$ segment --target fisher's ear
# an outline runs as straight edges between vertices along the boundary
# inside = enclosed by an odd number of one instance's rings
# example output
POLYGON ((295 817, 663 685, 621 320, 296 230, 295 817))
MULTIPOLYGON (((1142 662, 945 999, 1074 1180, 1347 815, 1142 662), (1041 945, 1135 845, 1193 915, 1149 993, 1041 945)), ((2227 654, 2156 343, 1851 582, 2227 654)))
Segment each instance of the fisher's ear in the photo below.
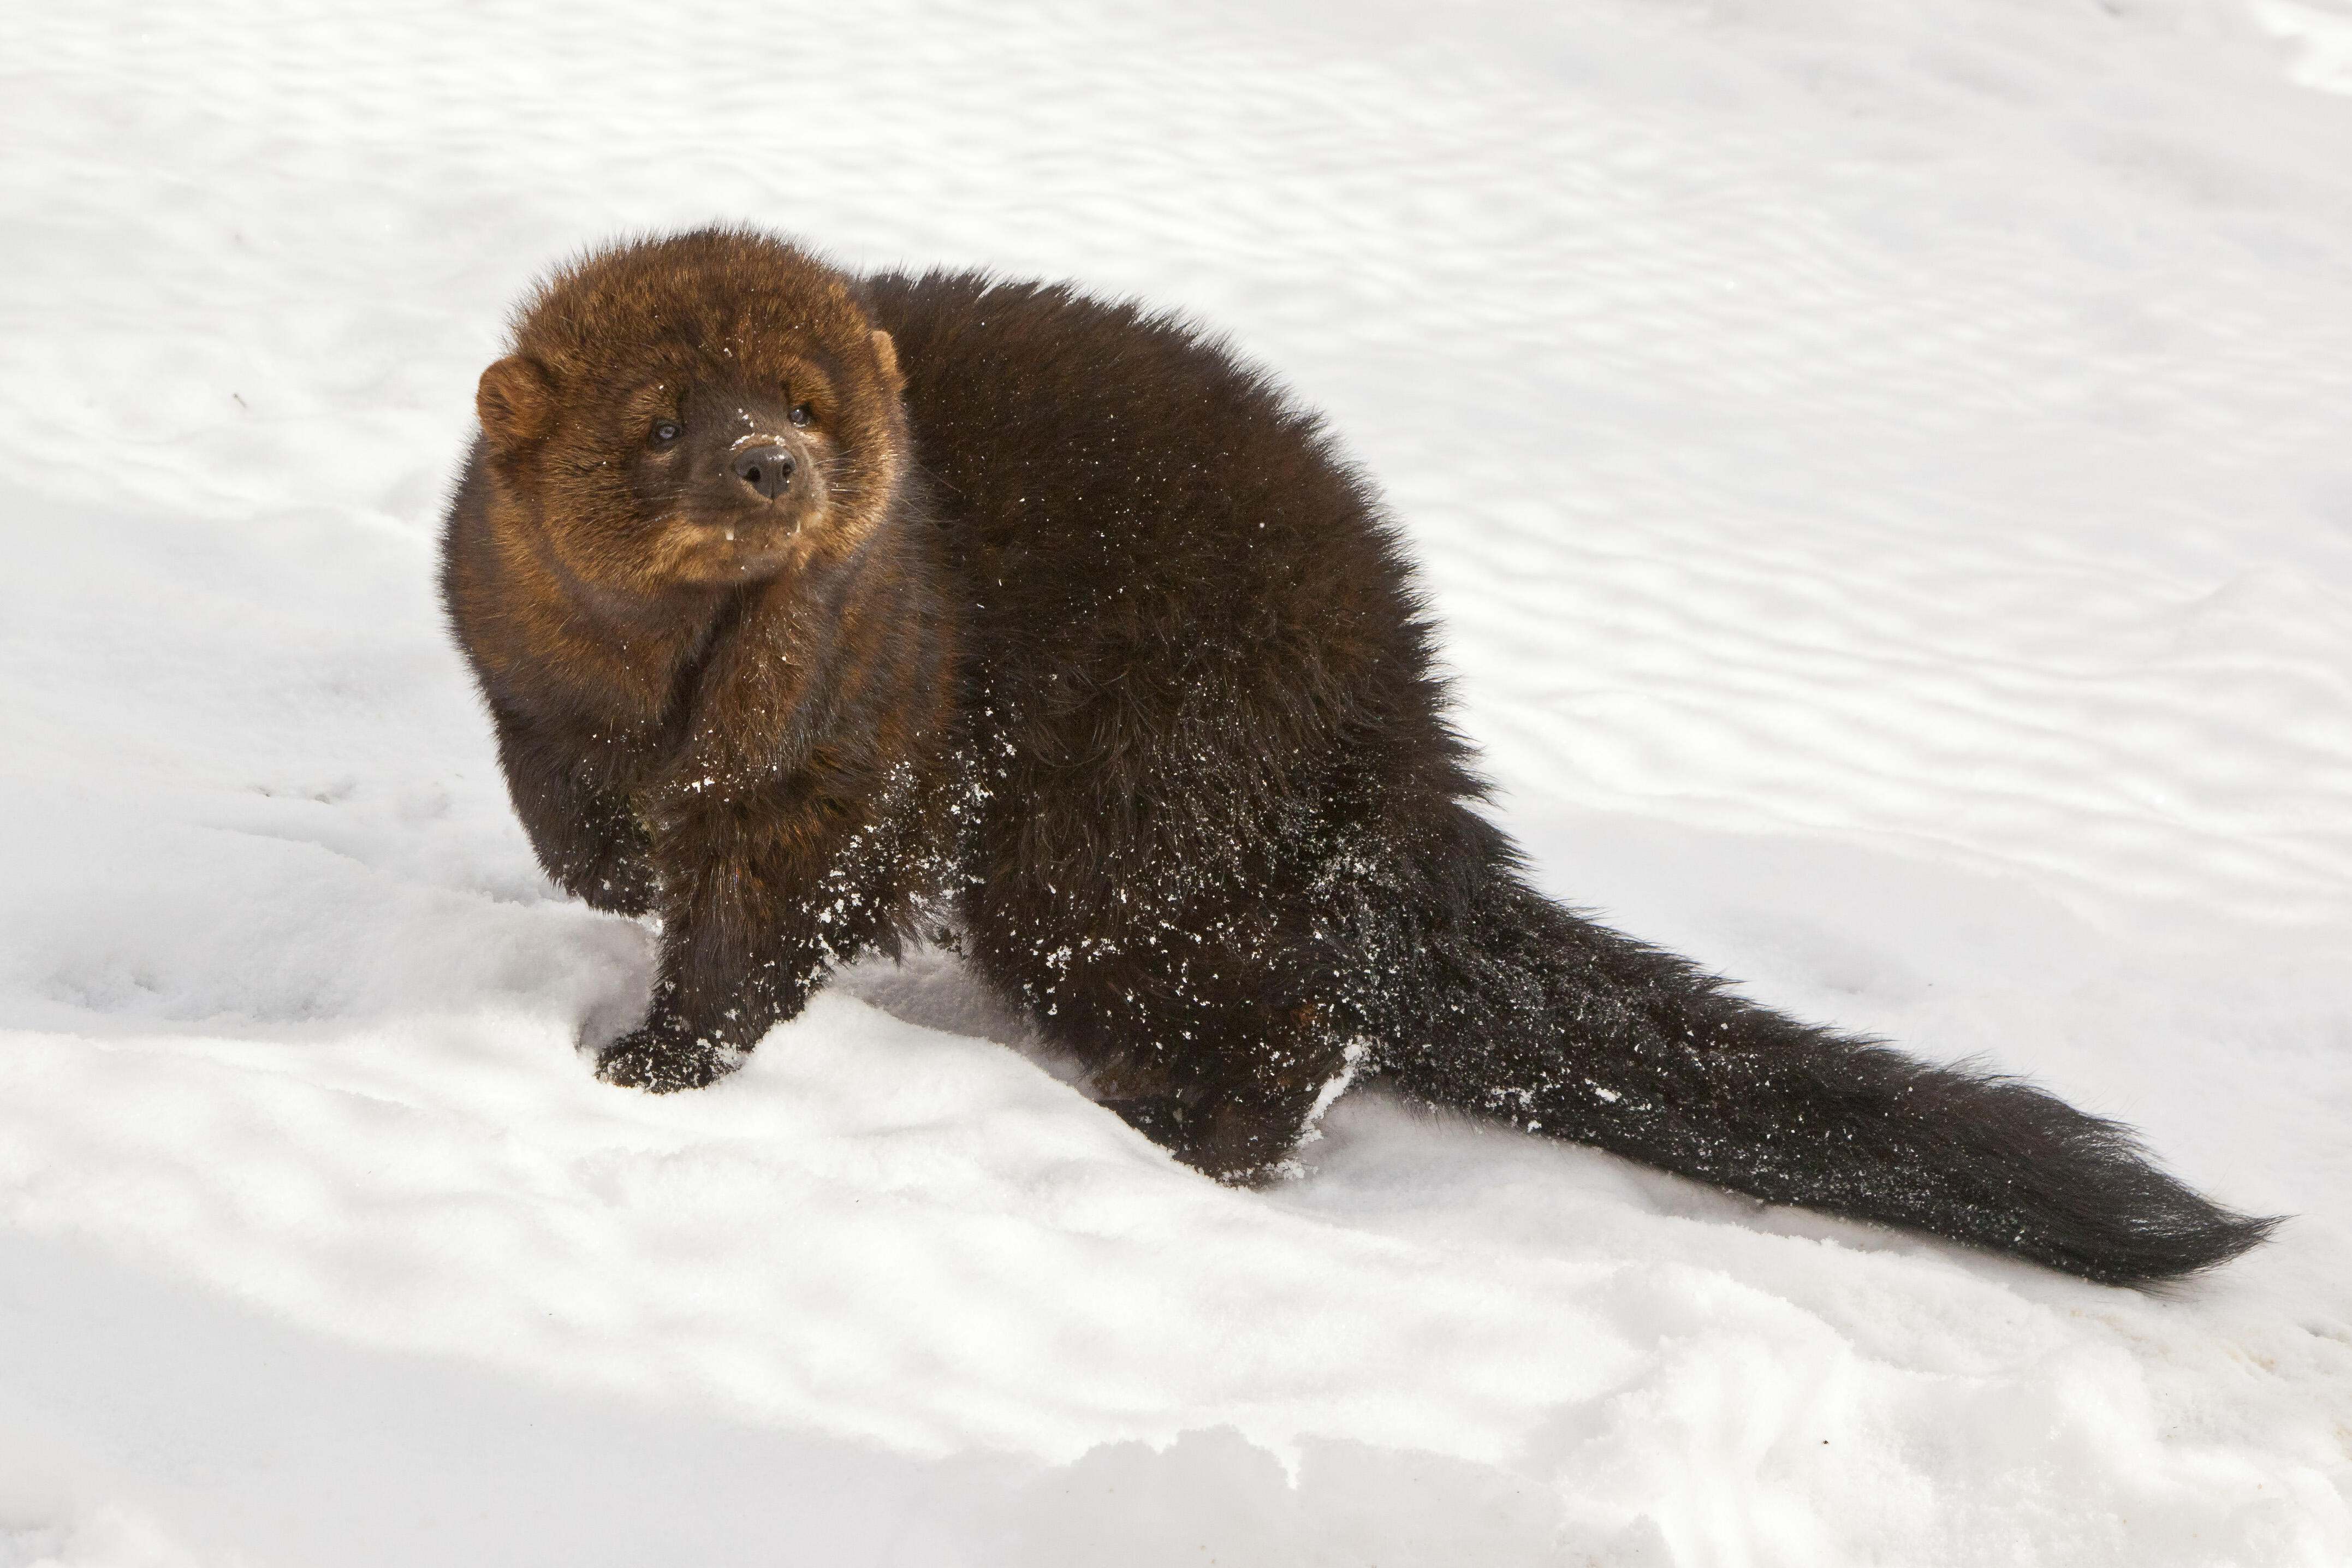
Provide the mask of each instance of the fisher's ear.
POLYGON ((894 391, 903 393, 905 386, 904 377, 899 365, 893 339, 886 330, 877 329, 871 332, 871 342, 885 380, 894 391))
POLYGON ((513 355, 492 363, 482 374, 477 388, 477 408, 481 428, 493 449, 509 456, 547 434, 553 425, 557 395, 551 377, 540 363, 523 355, 513 355))

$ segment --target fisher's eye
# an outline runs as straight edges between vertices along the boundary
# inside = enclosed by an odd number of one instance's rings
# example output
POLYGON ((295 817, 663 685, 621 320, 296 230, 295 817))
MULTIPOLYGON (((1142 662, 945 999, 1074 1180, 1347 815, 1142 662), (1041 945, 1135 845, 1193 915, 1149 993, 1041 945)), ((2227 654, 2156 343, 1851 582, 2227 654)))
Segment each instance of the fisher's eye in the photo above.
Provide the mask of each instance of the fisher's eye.
POLYGON ((793 407, 788 416, 789 422, 794 426, 804 427, 812 424, 814 418, 813 405, 804 403, 793 407))
POLYGON ((649 442, 657 448, 669 447, 678 440, 682 433, 680 426, 674 421, 666 419, 656 422, 649 432, 649 442))

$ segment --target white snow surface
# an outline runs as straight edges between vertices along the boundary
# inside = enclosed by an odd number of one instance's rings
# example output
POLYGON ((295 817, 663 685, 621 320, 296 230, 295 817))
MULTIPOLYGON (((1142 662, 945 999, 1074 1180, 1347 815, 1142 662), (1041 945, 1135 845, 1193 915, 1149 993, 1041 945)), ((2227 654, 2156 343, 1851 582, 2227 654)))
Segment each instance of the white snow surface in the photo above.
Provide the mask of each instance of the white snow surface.
POLYGON ((2352 39, 2345 0, 1590 0, 1590 4, 773 6, 217 4, 16 4, 0 19, 0 1565, 381 1564, 2340 1564, 2352 1561, 2352 39), (1076 279, 1194 311, 1328 414, 1412 539, 1504 820, 1551 889, 1804 1016, 2019 1072, 2139 1128, 2173 1169, 2235 1205, 2297 1215, 2265 1249, 2166 1299, 2095 1287, 1958 1248, 1748 1200, 1357 1090, 1275 1191, 1221 1190, 1129 1131, 939 955, 850 973, 717 1089, 656 1100, 594 1083, 574 1047, 643 1003, 653 933, 562 900, 537 872, 433 595, 437 516, 510 301, 549 263, 603 238, 719 219, 774 226, 854 265, 951 263, 1076 279))

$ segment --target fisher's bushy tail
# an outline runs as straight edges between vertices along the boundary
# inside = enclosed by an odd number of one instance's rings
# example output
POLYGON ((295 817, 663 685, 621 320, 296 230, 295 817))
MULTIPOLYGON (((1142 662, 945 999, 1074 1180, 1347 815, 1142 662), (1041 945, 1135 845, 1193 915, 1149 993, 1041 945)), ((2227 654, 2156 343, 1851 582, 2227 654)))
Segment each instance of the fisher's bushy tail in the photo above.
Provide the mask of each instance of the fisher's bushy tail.
POLYGON ((1381 1075, 1402 1091, 1776 1202, 1906 1226, 2030 1259, 2093 1280, 2146 1287, 2216 1266, 2259 1244, 2277 1222, 2222 1209, 2153 1165, 2128 1128, 2086 1114, 2016 1078, 1923 1064, 1874 1041, 1812 1027, 1742 999, 1690 963, 1581 919, 1528 888, 1501 837, 1473 816, 1423 887, 1429 897, 1390 899, 1375 917, 1385 969, 1381 1075))

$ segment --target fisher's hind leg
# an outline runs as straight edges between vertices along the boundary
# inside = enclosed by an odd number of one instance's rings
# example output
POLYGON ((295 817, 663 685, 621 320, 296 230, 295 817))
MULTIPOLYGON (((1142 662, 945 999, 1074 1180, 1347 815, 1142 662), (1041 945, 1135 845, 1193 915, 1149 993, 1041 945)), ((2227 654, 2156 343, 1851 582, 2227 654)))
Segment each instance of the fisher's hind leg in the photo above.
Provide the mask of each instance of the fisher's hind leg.
POLYGON ((1323 1022, 1322 1008, 1309 1005, 1234 1022, 1239 1027, 1205 1034, 1196 1026, 1186 1062, 1171 1071, 1110 1077, 1101 1103, 1188 1164, 1228 1184, 1252 1185, 1280 1174, 1323 1110, 1349 1085, 1365 1051, 1361 1044, 1337 1040, 1323 1022))

